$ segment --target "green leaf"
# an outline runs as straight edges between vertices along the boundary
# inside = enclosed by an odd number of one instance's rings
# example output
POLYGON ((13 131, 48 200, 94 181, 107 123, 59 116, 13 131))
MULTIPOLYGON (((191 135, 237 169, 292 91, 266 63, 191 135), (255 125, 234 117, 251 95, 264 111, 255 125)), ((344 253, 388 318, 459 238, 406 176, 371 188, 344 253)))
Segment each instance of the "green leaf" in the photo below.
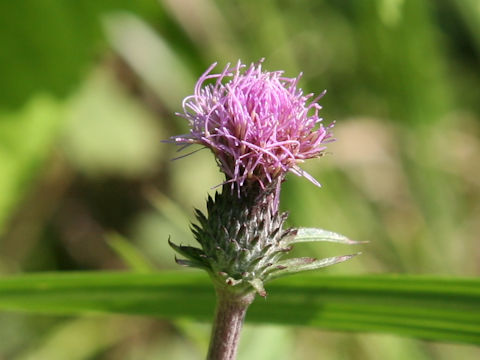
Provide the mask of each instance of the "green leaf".
POLYGON ((287 244, 292 244, 304 242, 331 242, 350 245, 362 244, 369 243, 364 241, 357 241, 351 240, 345 236, 331 231, 321 229, 313 228, 299 228, 295 234, 294 234, 286 240, 287 244))
MULTIPOLYGON (((331 276, 305 275, 276 280, 268 286, 269 295, 265 300, 255 301, 248 311, 247 321, 254 322, 309 326, 341 331, 380 332, 440 341, 480 344, 480 279, 389 275, 361 276, 331 276)), ((33 274, 0 279, 0 310, 25 311, 55 314, 119 313, 155 316, 166 318, 186 317, 209 322, 213 315, 215 297, 213 287, 205 272, 162 272, 151 274, 121 273, 102 273, 33 274)))
POLYGON ((282 261, 278 261, 274 266, 274 270, 269 273, 265 280, 265 281, 269 281, 273 279, 296 273, 305 271, 314 270, 325 267, 337 264, 348 260, 355 256, 361 253, 356 253, 358 254, 345 255, 326 258, 321 259, 317 259, 309 257, 287 259, 282 261))

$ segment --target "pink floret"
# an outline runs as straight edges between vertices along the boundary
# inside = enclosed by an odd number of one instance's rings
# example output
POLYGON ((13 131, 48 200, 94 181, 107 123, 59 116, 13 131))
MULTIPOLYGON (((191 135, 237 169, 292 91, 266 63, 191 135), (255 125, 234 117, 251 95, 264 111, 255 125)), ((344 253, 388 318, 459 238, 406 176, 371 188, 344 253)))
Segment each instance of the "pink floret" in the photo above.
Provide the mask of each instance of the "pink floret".
POLYGON ((330 130, 333 126, 324 127, 321 123, 322 119, 318 117, 318 112, 321 108, 317 101, 324 95, 325 91, 315 98, 313 94, 304 95, 301 89, 296 87, 301 75, 295 78, 283 77, 283 71, 267 72, 262 70, 262 60, 257 64, 251 64, 248 68, 239 61, 236 66, 227 65, 220 74, 211 74, 216 62, 199 78, 193 94, 183 100, 183 113, 176 113, 189 121, 191 129, 189 134, 172 137, 173 142, 186 146, 193 144, 200 144, 212 150, 222 171, 226 174, 227 182, 236 183, 240 186, 253 181, 258 182, 262 188, 289 171, 305 177, 316 185, 321 185, 312 177, 297 165, 307 159, 318 157, 324 155, 325 144, 334 140, 330 130))

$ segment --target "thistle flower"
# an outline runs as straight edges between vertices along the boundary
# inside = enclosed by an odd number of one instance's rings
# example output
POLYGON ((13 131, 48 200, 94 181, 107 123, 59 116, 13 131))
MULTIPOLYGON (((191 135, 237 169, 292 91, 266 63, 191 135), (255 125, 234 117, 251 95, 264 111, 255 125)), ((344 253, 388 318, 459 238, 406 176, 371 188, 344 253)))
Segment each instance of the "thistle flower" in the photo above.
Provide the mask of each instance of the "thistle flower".
POLYGON ((263 59, 257 64, 251 64, 248 68, 239 61, 236 66, 227 65, 220 74, 211 74, 216 62, 200 77, 195 87, 194 94, 184 99, 183 104, 184 113, 176 113, 190 122, 190 133, 173 137, 172 141, 185 147, 194 144, 200 144, 212 150, 221 169, 226 174, 226 183, 236 184, 238 190, 246 183, 257 182, 263 190, 277 178, 283 179, 286 172, 290 171, 297 175, 305 177, 315 184, 321 185, 312 177, 297 165, 307 159, 322 156, 326 148, 324 144, 334 140, 330 131, 333 124, 325 128, 321 123, 318 112, 321 108, 318 102, 325 92, 314 98, 313 94, 304 95, 301 89, 297 87, 301 74, 295 78, 283 77, 283 71, 267 72, 262 70, 263 59))
POLYGON ((226 286, 236 293, 247 293, 253 289, 265 297, 264 281, 285 274, 324 266, 346 260, 346 256, 320 260, 305 258, 280 261, 281 257, 290 250, 293 243, 301 241, 330 241, 354 243, 339 234, 309 228, 305 237, 305 229, 282 229, 288 214, 279 212, 278 207, 280 185, 288 171, 307 178, 315 184, 320 184, 297 165, 305 160, 321 156, 324 152, 326 143, 333 140, 330 130, 333 125, 324 128, 317 113, 322 107, 317 103, 324 93, 314 98, 313 94, 304 95, 297 86, 300 76, 293 78, 284 77, 282 71, 270 72, 262 71, 261 61, 248 67, 239 62, 233 68, 228 64, 220 74, 212 74, 213 64, 198 80, 193 94, 183 101, 184 113, 179 115, 187 119, 191 127, 190 133, 172 137, 171 141, 186 147, 192 144, 200 144, 212 150, 226 178, 222 191, 207 200, 207 213, 196 212, 198 223, 191 226, 194 234, 202 249, 185 246, 170 245, 187 259, 176 259, 179 264, 206 269, 218 287, 226 286))
POLYGON ((300 76, 293 78, 284 77, 282 71, 270 72, 262 71, 261 61, 248 67, 239 62, 234 66, 227 65, 219 75, 211 73, 216 64, 212 65, 198 80, 193 94, 183 101, 184 114, 176 114, 189 120, 191 129, 188 134, 172 137, 170 141, 187 147, 193 144, 199 144, 211 150, 226 178, 221 191, 208 198, 206 214, 196 210, 197 224, 192 224, 192 231, 201 248, 170 244, 185 259, 176 259, 178 264, 205 269, 213 280, 217 294, 217 308, 208 358, 218 360, 234 359, 240 330, 246 310, 256 294, 267 296, 263 283, 278 277, 302 271, 316 269, 349 260, 354 254, 321 259, 307 257, 282 260, 283 255, 291 250, 293 245, 299 242, 324 241, 351 244, 357 243, 335 233, 319 229, 282 229, 288 213, 281 213, 278 207, 280 186, 288 171, 305 177, 315 184, 320 184, 297 165, 305 160, 324 155, 325 144, 333 140, 330 130, 334 124, 324 127, 317 113, 321 108, 318 102, 325 92, 316 97, 312 94, 305 95, 297 86, 300 76))

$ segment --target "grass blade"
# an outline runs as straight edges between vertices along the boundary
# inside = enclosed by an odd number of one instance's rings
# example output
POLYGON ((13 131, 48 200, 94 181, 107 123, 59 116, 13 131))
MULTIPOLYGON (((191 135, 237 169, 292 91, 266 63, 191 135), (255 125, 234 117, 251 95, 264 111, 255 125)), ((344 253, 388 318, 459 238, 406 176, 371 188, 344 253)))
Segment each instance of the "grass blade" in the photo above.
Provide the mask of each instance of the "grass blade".
MULTIPOLYGON (((247 321, 318 327, 340 331, 381 332, 439 341, 480 344, 480 279, 470 278, 449 278, 391 275, 359 276, 321 276, 313 274, 286 278, 272 282, 267 288, 269 295, 266 300, 258 298, 248 311, 247 321)), ((98 272, 24 275, 0 279, 0 310, 37 312, 55 314, 118 313, 156 316, 166 318, 186 317, 209 322, 213 315, 215 297, 213 288, 207 275, 200 272, 178 271, 149 274, 98 272)))

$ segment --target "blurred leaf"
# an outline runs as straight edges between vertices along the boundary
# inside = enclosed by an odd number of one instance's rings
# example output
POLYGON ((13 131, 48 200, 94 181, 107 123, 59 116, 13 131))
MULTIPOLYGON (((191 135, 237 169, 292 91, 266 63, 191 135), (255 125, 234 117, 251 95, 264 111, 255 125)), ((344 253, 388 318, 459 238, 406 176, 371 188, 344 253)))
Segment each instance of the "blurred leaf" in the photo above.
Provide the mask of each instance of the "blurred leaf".
POLYGON ((159 144, 162 137, 162 132, 152 115, 140 103, 135 101, 123 88, 119 87, 112 74, 101 69, 95 71, 71 100, 64 129, 64 142, 63 147, 69 160, 81 170, 90 175, 120 175, 126 177, 135 177, 152 173, 156 170, 156 165, 159 159, 159 144))
POLYGON ((463 18, 465 24, 469 29, 476 43, 476 49, 478 54, 480 55, 480 30, 479 26, 480 18, 480 8, 479 4, 477 0, 450 0, 458 9, 460 13, 463 18))
POLYGON ((406 123, 413 126, 438 122, 450 105, 450 101, 444 61, 443 51, 429 7, 429 1, 422 0, 378 1, 359 1, 351 3, 355 15, 357 43, 362 45, 358 49, 361 56, 360 71, 365 73, 364 82, 388 104, 389 114, 392 119, 406 123))
POLYGON ((231 23, 229 23, 226 15, 218 1, 210 0, 167 0, 162 2, 165 8, 179 24, 201 53, 207 58, 206 60, 218 61, 228 56, 228 61, 241 57, 240 49, 238 48, 240 43, 233 33, 231 23))
POLYGON ((154 271, 154 267, 146 257, 132 244, 126 239, 117 233, 110 233, 106 235, 107 241, 110 246, 132 271, 140 273, 149 273, 154 271))
POLYGON ((149 188, 145 190, 145 195, 155 209, 163 216, 172 224, 174 225, 180 230, 185 232, 185 234, 190 235, 190 233, 187 229, 189 228, 190 224, 188 217, 189 213, 185 212, 178 203, 174 201, 167 195, 161 192, 154 188, 149 188))
POLYGON ((36 346, 26 349, 26 352, 15 357, 18 360, 84 360, 89 359, 111 347, 117 343, 123 341, 128 337, 139 332, 138 328, 133 327, 123 318, 109 319, 80 318, 65 322, 51 330, 40 343, 35 344, 36 346))
POLYGON ((143 81, 157 93, 167 106, 177 109, 179 100, 191 92, 190 88, 194 83, 195 79, 188 67, 183 63, 182 59, 162 36, 141 19, 131 14, 118 12, 107 16, 104 22, 107 36, 112 46, 136 73, 141 77, 143 81))
POLYGON ((2 81, 0 88, 0 107, 16 107, 22 104, 35 92, 48 92, 58 96, 66 95, 82 78, 94 58, 106 47, 102 34, 99 18, 102 13, 115 9, 126 9, 144 13, 157 14, 161 7, 155 0, 144 0, 132 2, 127 0, 87 1, 47 0, 42 1, 24 0, 22 1, 0 1, 0 41, 2 48, 0 55, 0 77, 2 81))
POLYGON ((45 96, 37 96, 30 101, 19 112, 0 112, 0 235, 2 232, 4 224, 16 204, 28 189, 32 179, 43 164, 50 150, 53 142, 58 132, 63 108, 52 98, 45 96))
MULTIPOLYGON (((248 321, 310 326, 343 331, 380 332, 440 341, 480 344, 480 279, 468 278, 451 278, 385 275, 348 277, 311 275, 300 277, 292 277, 276 281, 269 286, 270 295, 267 299, 254 302, 247 316, 248 321)), ((106 273, 36 274, 0 279, 0 308, 4 310, 40 312, 54 314, 105 313, 121 313, 157 316, 167 318, 187 317, 207 321, 212 318, 215 298, 213 288, 206 274, 194 272, 165 272, 156 274, 106 273)))
POLYGON ((295 336, 293 333, 292 329, 280 326, 265 325, 261 326, 246 326, 242 331, 242 339, 239 346, 239 350, 238 359, 284 360, 288 360, 298 358, 298 357, 293 356, 292 351, 294 348, 295 336))

